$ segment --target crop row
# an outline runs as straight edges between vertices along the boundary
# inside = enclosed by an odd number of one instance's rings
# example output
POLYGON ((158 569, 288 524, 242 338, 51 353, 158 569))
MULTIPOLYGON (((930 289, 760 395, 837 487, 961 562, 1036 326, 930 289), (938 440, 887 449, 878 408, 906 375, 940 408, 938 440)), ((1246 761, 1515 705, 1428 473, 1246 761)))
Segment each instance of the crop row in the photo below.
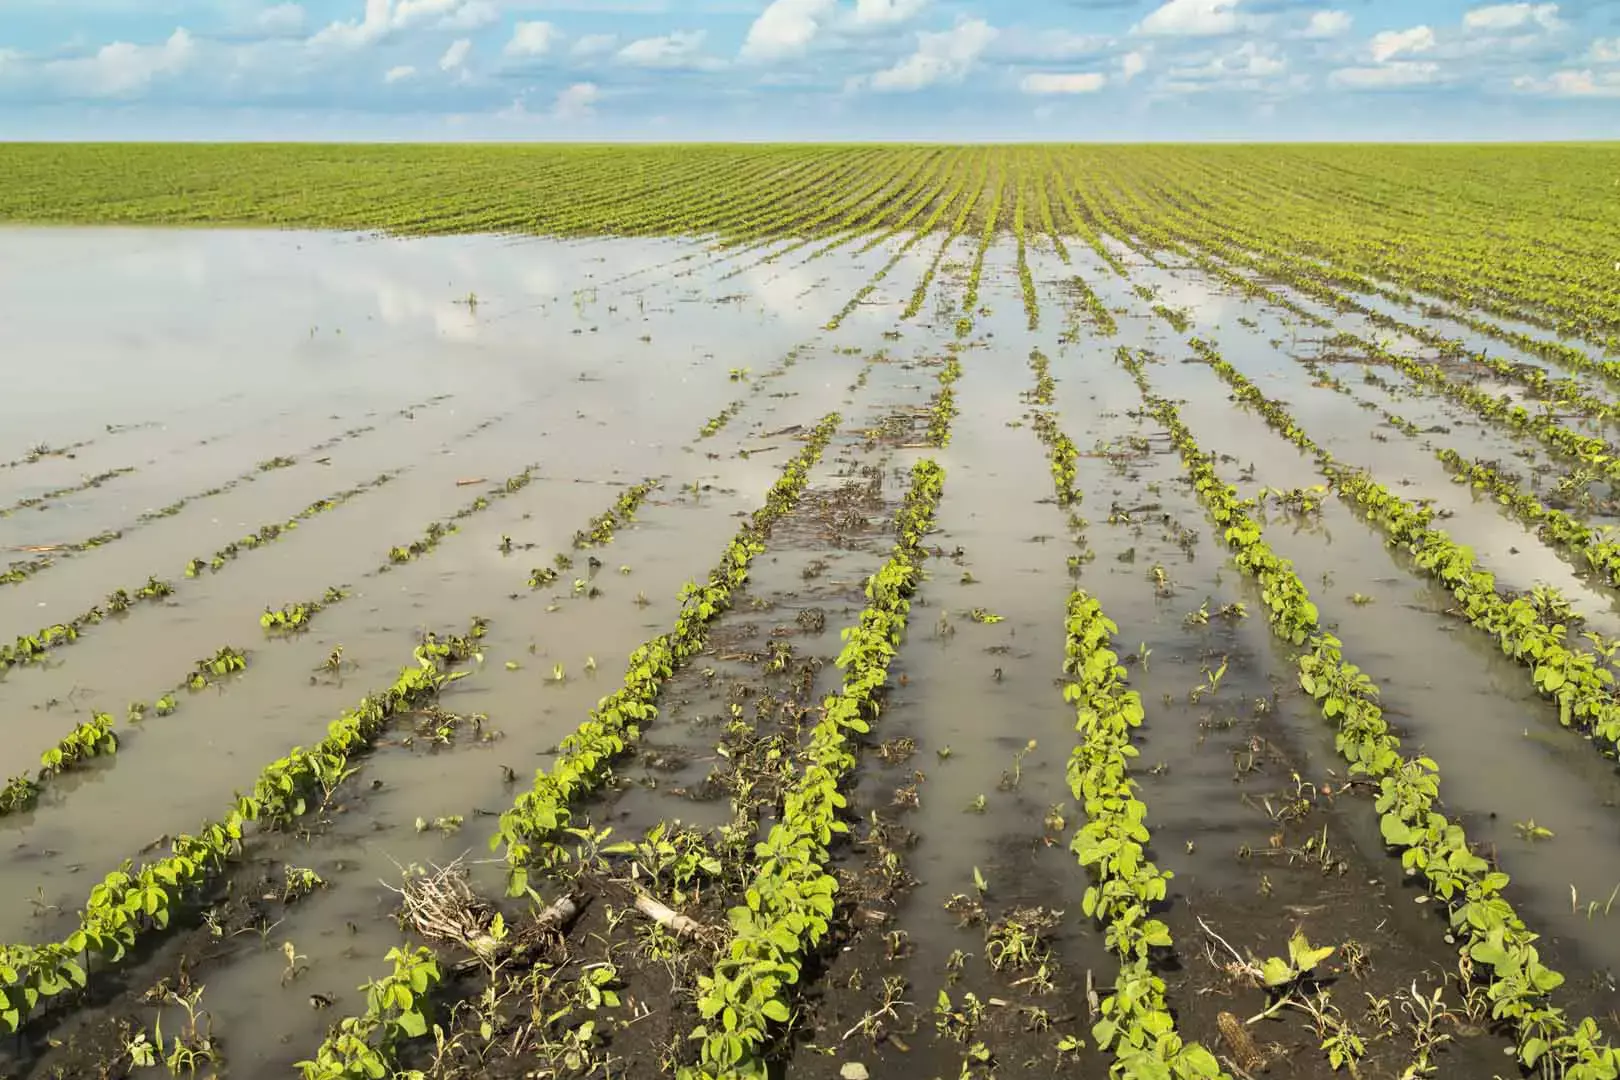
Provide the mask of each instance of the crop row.
POLYGON ((901 316, 901 320, 908 320, 918 313, 926 299, 928 290, 949 247, 962 233, 982 194, 990 167, 990 159, 987 154, 978 158, 978 165, 966 196, 929 264, 916 285, 901 316))
MULTIPOLYGON (((1543 541, 1566 552, 1582 566, 1596 572, 1611 586, 1620 587, 1620 544, 1605 538, 1604 533, 1559 509, 1547 506, 1490 462, 1469 459, 1449 447, 1432 447, 1436 457, 1458 482, 1469 484, 1474 490, 1488 492, 1492 500, 1535 531, 1543 541)), ((1420 438, 1425 434, 1413 423, 1385 408, 1376 407, 1385 421, 1412 438, 1420 438)), ((1343 383, 1319 365, 1307 361, 1307 365, 1320 383, 1347 395, 1355 396, 1343 383)), ((1189 342, 1205 361, 1224 363, 1212 345, 1194 337, 1189 342)), ((1214 364, 1218 372, 1225 370, 1218 364, 1214 364)))
MULTIPOLYGON (((1157 1076, 1187 1080, 1214 1080, 1225 1076, 1215 1058, 1204 1046, 1182 1040, 1166 1001, 1164 980, 1153 972, 1154 952, 1173 946, 1167 925, 1152 914, 1165 901, 1172 872, 1159 869, 1147 853, 1152 837, 1145 823, 1147 810, 1128 771, 1130 760, 1139 755, 1131 736, 1146 718, 1138 692, 1125 688, 1126 672, 1111 644, 1118 629, 1095 598, 1077 587, 1068 600, 1065 623, 1064 700, 1075 707, 1078 738, 1066 768, 1070 789, 1086 816, 1070 847, 1093 880, 1082 897, 1082 912, 1104 929, 1105 944, 1121 963, 1112 992, 1102 1000, 1093 1035, 1100 1049, 1116 1055, 1111 1075, 1131 1078, 1157 1076)), ((1034 429, 1046 448, 1058 502, 1065 507, 1080 503, 1082 495, 1074 485, 1076 455, 1072 441, 1060 430, 1054 412, 1039 408, 1034 429)), ((1044 357, 1036 350, 1030 362, 1037 379, 1035 397, 1050 406, 1053 397, 1044 357)))
MULTIPOLYGON (((964 170, 957 174, 955 186, 941 198, 935 198, 933 211, 870 280, 848 300, 842 308, 829 319, 824 328, 828 330, 835 330, 871 294, 901 260, 924 236, 929 235, 940 218, 957 202, 968 180, 968 175, 964 170)), ((919 287, 924 294, 928 283, 926 278, 919 287)), ((922 301, 917 300, 918 307, 922 301)))
POLYGON ((1606 1045, 1590 1017, 1574 1023, 1547 999, 1564 978, 1541 962, 1533 934, 1503 894, 1511 879, 1474 852, 1462 827, 1439 812, 1439 768, 1431 758, 1406 756, 1384 717, 1376 685, 1360 668, 1345 661, 1341 642, 1321 628, 1318 611, 1291 563, 1277 555, 1265 542, 1262 528, 1250 514, 1253 504, 1239 498, 1235 488, 1223 482, 1170 401, 1152 394, 1140 356, 1122 350, 1119 357, 1136 379, 1149 411, 1172 436, 1198 497, 1219 527, 1240 571, 1257 582, 1269 626, 1278 638, 1295 648, 1300 684, 1337 729, 1336 746, 1354 777, 1378 785, 1377 808, 1384 843, 1400 855, 1405 872, 1421 878, 1447 914, 1450 933, 1487 987, 1493 1017, 1512 1026, 1518 1035, 1518 1057, 1528 1067, 1573 1080, 1609 1080, 1620 1070, 1620 1052, 1606 1045))
POLYGON ((729 606, 732 593, 746 581, 749 562, 765 549, 765 540, 772 526, 793 508, 809 482, 809 474, 836 430, 841 417, 832 413, 818 422, 802 451, 788 462, 761 506, 738 531, 703 586, 688 582, 681 592, 681 608, 672 630, 643 644, 632 653, 622 687, 600 700, 588 719, 561 743, 558 757, 549 769, 538 770, 531 787, 502 816, 490 843, 491 851, 504 847, 511 893, 520 896, 527 890, 530 863, 552 865, 568 857, 558 843, 573 834, 570 805, 599 786, 609 777, 612 762, 639 739, 641 726, 656 716, 659 691, 676 667, 700 651, 706 641, 708 624, 729 606))
POLYGON ((1613 672, 1590 652, 1570 646, 1566 626, 1547 624, 1530 597, 1505 595, 1497 588, 1493 575, 1479 567, 1472 553, 1429 525, 1434 512, 1395 495, 1368 474, 1338 462, 1299 426, 1281 403, 1267 397, 1229 363, 1211 354, 1205 360, 1234 390, 1238 398, 1256 409, 1269 425, 1312 457, 1337 491, 1354 509, 1378 525, 1411 555, 1415 566, 1451 590, 1464 619, 1495 638, 1503 653, 1527 668, 1537 691, 1557 704, 1561 724, 1581 731, 1612 752, 1620 745, 1620 699, 1615 695, 1613 672))
POLYGON ((92 888, 80 914, 79 927, 62 940, 41 945, 0 945, 0 1031, 16 1031, 45 1003, 84 987, 96 963, 116 966, 143 935, 167 928, 172 913, 204 891, 241 852, 248 824, 272 830, 292 822, 323 801, 351 771, 351 758, 373 746, 392 717, 431 704, 446 686, 467 673, 450 671, 451 665, 472 657, 485 630, 482 620, 475 620, 468 633, 440 640, 431 634, 415 649, 414 662, 403 669, 391 687, 371 693, 331 723, 325 739, 311 748, 297 747, 262 770, 250 794, 237 796, 226 816, 171 841, 171 855, 136 868, 127 862, 92 888))
POLYGON ((44 508, 44 505, 57 499, 101 486, 105 482, 136 471, 132 465, 110 469, 86 478, 76 483, 48 491, 36 496, 26 497, 6 507, 0 508, 0 519, 12 516, 24 510, 37 507, 44 508))
POLYGON ((691 1034, 700 1044, 700 1063, 681 1072, 688 1079, 764 1077, 769 1073, 763 1054, 771 1024, 789 1020, 791 988, 798 982, 805 960, 827 936, 834 911, 837 880, 828 870, 829 849, 835 837, 848 831, 837 812, 847 803, 840 784, 857 762, 850 736, 866 734, 877 713, 877 699, 905 629, 910 597, 921 579, 925 539, 943 488, 943 469, 926 458, 913 465, 910 487, 896 518, 896 539, 890 558, 866 583, 867 604, 857 624, 844 632, 844 644, 836 663, 845 672, 841 689, 826 699, 803 754, 804 768, 784 794, 782 812, 754 853, 758 867, 741 903, 727 916, 733 935, 711 973, 698 977, 698 1008, 703 1021, 691 1034))
MULTIPOLYGON (((549 770, 538 770, 531 788, 521 793, 503 815, 490 843, 491 851, 505 846, 509 893, 515 897, 530 892, 529 866, 555 867, 570 859, 562 845, 569 837, 586 838, 591 830, 574 826, 570 806, 608 780, 612 761, 639 739, 640 727, 656 715, 659 691, 678 666, 701 650, 707 639, 707 625, 730 605, 731 593, 745 582, 748 564, 762 551, 771 526, 794 507, 808 482, 809 474, 836 430, 841 418, 831 413, 815 427, 802 451, 786 464, 762 507, 742 526, 704 588, 690 583, 681 591, 682 606, 673 630, 636 648, 621 688, 600 700, 587 721, 561 742, 557 759, 549 770)), ((385 1075, 400 1037, 418 1037, 426 1032, 412 999, 373 995, 368 987, 368 1013, 341 1021, 312 1060, 300 1064, 309 1080, 385 1075)), ((427 971, 424 955, 392 951, 389 956, 398 976, 404 964, 418 976, 427 971)))

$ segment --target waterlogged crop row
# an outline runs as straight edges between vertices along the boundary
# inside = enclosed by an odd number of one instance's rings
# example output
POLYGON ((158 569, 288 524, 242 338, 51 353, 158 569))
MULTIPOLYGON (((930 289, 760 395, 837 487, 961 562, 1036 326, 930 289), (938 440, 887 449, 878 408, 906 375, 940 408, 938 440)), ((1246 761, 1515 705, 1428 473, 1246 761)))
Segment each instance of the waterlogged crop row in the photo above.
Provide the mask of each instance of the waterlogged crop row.
MULTIPOLYGON (((114 755, 120 745, 112 714, 94 711, 90 720, 79 724, 54 746, 43 753, 39 770, 34 777, 22 775, 12 777, 0 794, 0 817, 30 809, 35 805, 46 786, 57 777, 92 759, 114 755)), ((196 661, 190 674, 178 685, 160 695, 153 708, 157 716, 167 716, 176 711, 180 694, 185 691, 198 692, 248 668, 247 654, 231 646, 222 646, 212 655, 196 661)), ((145 719, 148 706, 143 702, 134 702, 129 705, 128 718, 133 725, 145 719)))
POLYGON ((227 816, 171 841, 171 854, 137 869, 126 863, 92 888, 81 912, 79 928, 58 943, 0 946, 0 1032, 17 1031, 45 1003, 83 987, 93 964, 117 965, 142 936, 167 928, 172 912, 197 897, 241 851, 248 824, 271 830, 291 823, 350 775, 352 758, 373 746, 393 716, 430 705, 447 685, 468 673, 449 669, 474 655, 486 624, 476 619, 468 633, 440 640, 431 635, 415 650, 414 660, 389 688, 369 694, 330 725, 326 738, 311 748, 298 747, 263 769, 250 794, 237 796, 227 816))
MULTIPOLYGON (((299 459, 326 451, 345 441, 376 430, 371 426, 361 426, 347 430, 313 445, 291 457, 280 456, 261 463, 222 484, 181 498, 165 507, 141 513, 135 523, 115 530, 109 530, 84 540, 60 545, 53 545, 44 557, 13 562, 0 575, 0 585, 19 584, 56 563, 59 556, 83 553, 120 539, 141 526, 166 518, 175 516, 191 503, 224 494, 256 479, 267 471, 266 464, 281 468, 295 464, 299 459)), ((407 407, 402 413, 430 407, 448 399, 450 395, 441 395, 407 407)))
POLYGON ((136 471, 134 467, 127 466, 107 470, 87 478, 77 483, 48 491, 39 495, 21 499, 9 506, 0 509, 0 519, 12 516, 24 510, 38 507, 63 497, 101 486, 105 482, 136 471))
POLYGON ((572 542, 574 548, 580 550, 604 545, 611 542, 617 529, 634 518, 636 512, 644 501, 659 485, 659 481, 649 480, 628 488, 619 497, 614 506, 592 519, 587 527, 576 532, 572 542))
POLYGON ((955 401, 954 385, 960 378, 963 370, 959 359, 953 350, 946 358, 937 376, 938 389, 934 395, 930 410, 927 431, 927 442, 935 448, 943 448, 949 444, 951 423, 959 411, 955 401))
POLYGON ((756 849, 757 871, 743 902, 728 913, 733 936, 711 973, 698 978, 698 1008, 704 1022, 691 1035, 700 1042, 700 1064, 681 1070, 682 1080, 710 1080, 766 1076, 769 1070, 762 1056, 771 1024, 788 1021, 791 995, 805 960, 826 937, 834 911, 837 880, 828 869, 828 850, 834 836, 848 831, 837 811, 846 804, 839 786, 858 761, 849 736, 866 734, 877 713, 877 698, 904 633, 912 595, 921 579, 924 546, 943 487, 944 473, 937 463, 925 459, 913 465, 911 485, 896 519, 896 540, 890 559, 866 583, 868 603, 856 625, 846 630, 837 665, 845 672, 841 690, 824 700, 821 717, 811 732, 801 773, 784 795, 781 815, 756 849))
POLYGON ((54 649, 77 641, 83 628, 101 623, 109 616, 128 613, 136 602, 160 602, 174 593, 173 584, 150 577, 145 585, 136 588, 133 592, 123 589, 116 590, 105 600, 105 607, 97 605, 64 623, 53 624, 32 634, 19 636, 13 644, 0 646, 0 671, 27 664, 40 662, 54 649))
POLYGON ((1490 491, 1497 502, 1534 529, 1542 539, 1567 551, 1598 573, 1612 586, 1620 587, 1620 544, 1605 538, 1602 532, 1583 523, 1564 511, 1548 507, 1511 480, 1489 463, 1467 459, 1449 447, 1436 450, 1438 457, 1460 482, 1470 483, 1474 489, 1490 491))
MULTIPOLYGON (((887 262, 825 324, 824 329, 835 330, 871 295, 890 272, 923 237, 930 234, 941 217, 955 204, 967 182, 968 174, 964 169, 958 172, 956 184, 944 197, 935 200, 934 208, 929 215, 887 262)), ((929 278, 924 278, 913 298, 918 308, 921 304, 920 294, 925 294, 929 278)), ((908 304, 907 313, 916 314, 908 304)), ((937 257, 930 271, 937 265, 937 257)))
POLYGON ((795 506, 809 482, 809 475, 836 430, 841 417, 832 413, 818 422, 803 450, 786 464, 763 504, 739 530, 703 586, 690 582, 681 590, 681 608, 672 630, 639 646, 632 654, 622 687, 599 702, 588 719, 560 744, 560 753, 550 768, 537 771, 532 787, 518 796, 513 806, 503 813, 489 847, 498 851, 504 844, 511 894, 520 896, 527 890, 529 865, 551 866, 567 858, 559 842, 574 834, 570 804, 607 781, 613 760, 640 737, 640 727, 656 715, 659 691, 676 668, 702 649, 707 639, 707 625, 729 606, 732 593, 744 584, 751 559, 765 550, 765 540, 772 526, 795 506))
POLYGON ((228 544, 207 559, 195 558, 189 561, 184 572, 187 578, 198 577, 205 569, 216 573, 246 552, 255 550, 282 538, 286 534, 297 529, 299 524, 338 507, 356 497, 390 482, 400 474, 400 469, 380 474, 372 480, 315 501, 284 522, 269 523, 238 541, 228 544))
MULTIPOLYGON (((1078 739, 1067 768, 1070 789, 1087 818, 1077 831, 1070 847, 1094 880, 1083 896, 1082 911, 1104 929, 1106 945, 1121 962, 1112 993, 1102 1000, 1093 1033, 1099 1047, 1116 1055, 1113 1075, 1129 1077, 1164 1076, 1185 1080, 1224 1077, 1214 1056, 1201 1045, 1182 1041, 1166 1002, 1164 981, 1152 971, 1152 951, 1173 946, 1167 926, 1150 913, 1165 900, 1171 872, 1159 869, 1145 853, 1152 839, 1145 823, 1146 809, 1129 774, 1129 760, 1138 755, 1131 734, 1146 718, 1138 692, 1125 689, 1125 671, 1111 645, 1118 626, 1106 617, 1099 602, 1078 587, 1069 598, 1065 623, 1064 699, 1076 707, 1078 739)), ((1059 505, 1070 506, 1082 501, 1075 483, 1076 450, 1050 410, 1035 411, 1035 429, 1047 451, 1059 505)), ((1044 358, 1037 349, 1031 355, 1038 403, 1050 406, 1054 397, 1044 358)))
POLYGON ((912 318, 920 311, 926 299, 928 290, 949 247, 963 231, 982 194, 990 166, 988 154, 978 157, 978 163, 970 189, 933 257, 916 285, 901 316, 902 321, 912 318))
POLYGON ((390 548, 386 561, 378 570, 385 571, 391 567, 409 563, 436 549, 445 539, 458 531, 458 522, 486 509, 496 500, 508 497, 521 491, 531 483, 537 470, 537 466, 528 466, 522 471, 507 478, 500 486, 480 495, 452 515, 448 521, 433 521, 426 528, 421 538, 407 545, 390 548))
POLYGON ((1274 429, 1313 457, 1340 495, 1410 553, 1415 566, 1447 587, 1457 600, 1461 614, 1476 627, 1494 636, 1503 652, 1528 669, 1538 692, 1558 704, 1560 723, 1583 732, 1612 753, 1620 745, 1620 698, 1615 694, 1613 672, 1589 651, 1571 647, 1565 626, 1546 624, 1529 598, 1503 595, 1489 572, 1479 568, 1472 553, 1429 525, 1434 512, 1398 497, 1366 473, 1340 464, 1302 430, 1281 403, 1269 398, 1227 362, 1210 352, 1206 361, 1235 391, 1238 398, 1254 407, 1274 429))
POLYGON ((366 1011, 358 1016, 344 1018, 321 1044, 312 1059, 296 1063, 304 1080, 362 1080, 393 1075, 394 1046, 405 1040, 423 1037, 428 1030, 424 1008, 432 991, 441 983, 440 969, 432 951, 420 946, 411 951, 401 947, 391 949, 385 959, 393 965, 393 970, 381 980, 368 981, 362 988, 366 993, 366 1011))
POLYGON ((1072 794, 1083 805, 1085 817, 1070 846, 1094 880, 1083 896, 1082 911, 1104 928, 1106 946, 1121 962, 1112 993, 1103 999, 1093 1035, 1100 1049, 1115 1053, 1113 1075, 1128 1077, 1164 1076, 1187 1080, 1211 1080, 1225 1075, 1213 1055, 1201 1045, 1182 1041, 1166 1002, 1164 981, 1152 971, 1152 953, 1173 945, 1167 926, 1150 912, 1165 900, 1172 872, 1160 869, 1146 854, 1152 838, 1145 823, 1147 807, 1136 795, 1136 783, 1129 775, 1129 760, 1138 755, 1131 734, 1146 718, 1138 692, 1124 689, 1125 671, 1111 645, 1117 626, 1105 616, 1098 601, 1077 588, 1068 601, 1064 671, 1072 680, 1064 689, 1065 700, 1076 706, 1079 740, 1069 759, 1068 774, 1072 794))
POLYGON ((1170 401, 1153 395, 1138 355, 1123 352, 1120 357, 1135 377, 1149 411, 1169 432, 1200 499, 1222 532, 1239 570, 1256 581, 1273 634, 1296 648, 1300 683, 1337 729, 1336 746, 1353 776, 1378 785, 1377 808, 1384 843, 1399 854, 1407 873, 1422 876, 1431 895, 1445 906, 1451 934, 1487 985, 1493 1018, 1514 1027, 1519 1060, 1527 1067, 1572 1080, 1610 1080, 1620 1073, 1620 1052, 1607 1045, 1592 1018, 1574 1022, 1548 999, 1564 978, 1541 962, 1533 934, 1503 894, 1510 879, 1474 853, 1462 827, 1439 812, 1439 767, 1428 757, 1403 757, 1400 741, 1390 730, 1379 704, 1377 687, 1361 669, 1345 661, 1340 641, 1323 630, 1308 591, 1290 564, 1269 548, 1246 500, 1221 479, 1170 401))

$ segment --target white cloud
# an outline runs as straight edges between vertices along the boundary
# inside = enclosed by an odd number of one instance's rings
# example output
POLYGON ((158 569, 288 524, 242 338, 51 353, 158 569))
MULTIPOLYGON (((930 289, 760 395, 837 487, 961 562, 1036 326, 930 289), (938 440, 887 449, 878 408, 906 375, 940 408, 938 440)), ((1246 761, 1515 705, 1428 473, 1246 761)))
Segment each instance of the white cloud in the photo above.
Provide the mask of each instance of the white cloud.
POLYGON ((1169 0, 1133 27, 1133 32, 1148 35, 1177 36, 1212 36, 1236 32, 1244 23, 1237 11, 1240 0, 1169 0))
POLYGON ((75 91, 98 97, 124 97, 143 90, 156 79, 181 72, 196 58, 196 41, 186 29, 178 28, 162 44, 140 45, 120 41, 104 45, 91 56, 52 61, 45 65, 46 71, 59 77, 75 91))
POLYGON ((1339 36, 1348 31, 1352 25, 1353 19, 1349 13, 1337 10, 1321 10, 1313 13, 1304 32, 1303 37, 1314 39, 1325 39, 1339 36))
POLYGON ((589 82, 581 82, 570 85, 558 94, 553 107, 553 114, 562 119, 579 119, 591 116, 595 105, 600 99, 600 91, 596 84, 589 82))
POLYGON ((522 21, 515 24, 511 38, 504 48, 504 54, 511 56, 539 56, 547 53, 560 35, 556 26, 546 21, 522 21))
POLYGON ((1259 92, 1278 88, 1277 79, 1288 71, 1288 62, 1270 42, 1248 41, 1223 54, 1203 54, 1207 59, 1201 63, 1179 65, 1170 69, 1168 79, 1160 88, 1184 93, 1229 92, 1259 92))
POLYGON ((1226 55, 1218 56, 1201 66, 1175 69, 1175 76, 1182 78, 1227 79, 1263 78, 1280 74, 1287 70, 1287 61, 1277 55, 1271 46, 1247 41, 1226 55))
POLYGON ((388 69, 384 76, 384 83, 391 84, 411 78, 417 74, 417 69, 410 65, 399 65, 388 69))
POLYGON ((1106 74, 1092 72, 1088 73, 1031 73, 1024 76, 1019 85, 1021 91, 1027 94, 1042 95, 1091 93, 1102 89, 1106 82, 1106 74))
POLYGON ((311 47, 359 48, 378 42, 390 34, 416 26, 430 24, 453 28, 473 29, 486 25, 497 12, 490 0, 366 0, 361 18, 331 23, 308 39, 311 47))
POLYGON ((598 33, 584 35, 576 40, 570 51, 572 55, 582 57, 599 55, 615 48, 617 44, 617 37, 613 34, 598 33))
POLYGON ((619 61, 639 67, 664 68, 706 66, 712 63, 701 56, 700 52, 707 31, 689 31, 679 31, 664 36, 640 39, 625 45, 616 55, 619 61))
POLYGON ((1405 30, 1399 31, 1382 31, 1372 37, 1369 48, 1373 60, 1381 64, 1404 53, 1421 53, 1433 49, 1437 40, 1432 29, 1425 24, 1405 30))
POLYGON ((1620 97, 1620 71, 1596 73, 1590 70, 1565 70, 1552 73, 1545 80, 1523 75, 1514 79, 1513 87, 1522 91, 1560 97, 1620 97))
POLYGON ((857 0, 854 15, 854 23, 859 26, 879 26, 892 25, 908 20, 920 12, 927 4, 929 0, 857 0))
POLYGON ((1060 29, 1044 29, 1013 28, 999 33, 990 54, 996 59, 1020 61, 1057 61, 1096 56, 1109 50, 1115 43, 1115 39, 1107 35, 1078 33, 1060 29))
POLYGON ((450 44, 440 59, 439 64, 440 69, 449 72, 463 67, 472 47, 470 39, 462 38, 456 40, 450 44))
POLYGON ((1142 51, 1138 50, 1126 53, 1120 58, 1121 82, 1129 82, 1146 69, 1146 54, 1142 51))
POLYGON ((743 58, 763 60, 793 55, 805 50, 819 31, 822 24, 836 13, 837 0, 773 0, 750 26, 741 51, 743 58))
POLYGON ((1343 88, 1368 90, 1401 88, 1427 84, 1437 81, 1440 66, 1432 62, 1395 61, 1374 67, 1354 67, 1335 70, 1329 75, 1329 81, 1332 85, 1343 88))
POLYGON ((305 19, 304 9, 298 3, 280 3, 260 11, 255 21, 257 28, 271 33, 291 33, 302 29, 305 19))
POLYGON ((1620 63, 1620 37, 1610 39, 1598 39, 1593 42, 1590 52, 1591 59, 1599 63, 1620 63))
POLYGON ((1533 4, 1524 2, 1490 5, 1465 12, 1463 19, 1464 28, 1471 30, 1493 32, 1520 29, 1535 25, 1549 31, 1556 31, 1564 25, 1558 17, 1558 5, 1554 3, 1533 4))
POLYGON ((440 25, 446 28, 462 30, 477 30, 493 24, 500 20, 500 9, 490 0, 468 0, 442 20, 440 25))
POLYGON ((882 91, 913 91, 942 82, 953 82, 962 79, 997 35, 998 31, 982 19, 963 20, 949 31, 919 33, 917 50, 890 68, 878 72, 870 77, 870 87, 882 91))

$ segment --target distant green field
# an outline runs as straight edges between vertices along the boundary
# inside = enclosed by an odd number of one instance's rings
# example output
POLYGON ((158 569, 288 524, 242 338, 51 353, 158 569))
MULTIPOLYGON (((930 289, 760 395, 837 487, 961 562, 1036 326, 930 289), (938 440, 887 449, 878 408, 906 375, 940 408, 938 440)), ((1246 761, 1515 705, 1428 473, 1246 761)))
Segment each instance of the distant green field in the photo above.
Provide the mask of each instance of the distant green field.
POLYGON ((736 242, 925 230, 973 235, 1031 231, 1100 245, 1102 236, 1172 252, 1182 243, 1223 255, 1227 249, 1332 262, 1342 285, 1361 274, 1581 334, 1620 332, 1620 275, 1614 271, 1620 227, 1620 145, 1486 146, 1251 145, 1211 146, 524 145, 0 144, 0 222, 267 226, 388 231, 409 234, 503 232, 560 235, 714 234, 736 242))

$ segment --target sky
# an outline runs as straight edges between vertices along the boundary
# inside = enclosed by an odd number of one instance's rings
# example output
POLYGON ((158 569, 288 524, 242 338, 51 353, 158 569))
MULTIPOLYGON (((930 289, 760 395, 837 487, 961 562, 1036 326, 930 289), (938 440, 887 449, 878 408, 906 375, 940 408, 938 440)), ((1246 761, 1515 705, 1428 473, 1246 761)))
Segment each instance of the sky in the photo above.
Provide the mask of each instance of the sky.
POLYGON ((1515 140, 1620 138, 1620 0, 1472 3, 1461 0, 211 0, 0 0, 0 139, 593 140, 875 140, 956 141, 1089 140, 1515 140))

